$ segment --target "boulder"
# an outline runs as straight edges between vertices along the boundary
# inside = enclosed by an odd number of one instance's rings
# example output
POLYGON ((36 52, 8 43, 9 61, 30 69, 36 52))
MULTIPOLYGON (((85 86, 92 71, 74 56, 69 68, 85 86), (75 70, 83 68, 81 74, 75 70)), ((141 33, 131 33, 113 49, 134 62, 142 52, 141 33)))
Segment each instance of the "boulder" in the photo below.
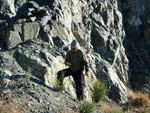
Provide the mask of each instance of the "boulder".
POLYGON ((40 27, 39 23, 35 22, 27 22, 29 23, 18 24, 14 24, 12 28, 10 29, 12 29, 20 34, 22 42, 23 41, 25 41, 29 39, 37 38, 37 37, 39 33, 40 27))
POLYGON ((24 30, 22 31, 24 35, 24 40, 22 41, 25 41, 29 39, 37 38, 38 34, 39 34, 40 26, 37 22, 32 22, 30 23, 31 22, 23 24, 24 29, 23 27, 24 30))
POLYGON ((39 34, 40 26, 37 22, 30 22, 32 23, 17 24, 15 24, 10 28, 6 31, 3 32, 2 38, 6 44, 7 48, 9 49, 16 46, 16 45, 20 43, 28 40, 29 39, 37 38, 38 34, 39 34))
POLYGON ((42 80, 43 82, 44 80, 44 75, 48 73, 48 70, 46 64, 42 63, 42 61, 38 58, 34 56, 27 54, 25 54, 20 51, 16 52, 16 55, 18 59, 17 60, 19 64, 23 69, 27 71, 30 70, 32 71, 30 73, 34 75, 35 76, 36 76, 42 80))
POLYGON ((9 31, 6 36, 8 36, 4 38, 6 39, 4 39, 6 43, 7 48, 9 49, 16 46, 23 41, 21 39, 18 32, 14 31, 9 31))
POLYGON ((61 61, 64 59, 61 57, 55 57, 49 53, 47 52, 40 52, 40 57, 42 58, 39 58, 33 55, 30 55, 30 53, 24 53, 20 50, 15 53, 15 54, 17 57, 17 61, 22 68, 27 71, 29 68, 31 71, 32 75, 36 76, 42 80, 46 85, 53 87, 55 83, 56 79, 56 74, 59 69, 62 69, 63 66, 62 65, 59 61, 61 61))
MULTIPOLYGON (((8 29, 8 26, 12 26, 14 24, 12 28, 9 28, 9 30, 4 32, 10 33, 17 34, 17 36, 13 35, 7 39, 18 40, 14 42, 9 40, 7 41, 8 45, 12 45, 15 47, 18 43, 23 42, 27 40, 39 37, 39 39, 43 39, 48 42, 43 42, 43 40, 33 40, 29 42, 23 44, 17 48, 11 49, 12 51, 16 51, 16 49, 20 49, 14 54, 15 59, 23 69, 27 71, 31 67, 31 73, 39 78, 43 81, 49 86, 53 87, 55 80, 57 71, 66 68, 61 61, 65 60, 63 58, 70 47, 69 45, 74 38, 80 43, 81 47, 88 55, 90 59, 91 75, 90 77, 94 79, 97 77, 103 82, 107 82, 110 90, 109 97, 113 100, 122 103, 126 101, 126 90, 124 85, 120 79, 122 77, 124 82, 126 79, 122 76, 126 76, 129 71, 127 67, 128 63, 122 61, 127 57, 125 51, 123 47, 123 40, 125 36, 124 31, 123 21, 121 12, 122 10, 120 5, 121 3, 116 0, 89 0, 88 2, 85 0, 73 0, 69 1, 57 0, 33 0, 15 0, 15 7, 17 12, 17 16, 10 21, 15 22, 21 24, 7 23, 9 25, 4 29, 8 29), (96 54, 100 55, 103 60, 97 59, 96 64, 94 59, 96 56, 96 54), (59 53, 54 55, 52 52, 59 53), (20 40, 17 38, 20 37, 20 40)), ((64 82, 66 83, 66 88, 70 89, 70 93, 74 92, 72 85, 72 78, 66 78, 64 82)), ((9 67, 6 65, 5 68, 9 68, 14 65, 12 65, 6 60, 9 67)), ((92 86, 92 84, 88 80, 88 84, 92 86)), ((4 14, 2 12, 2 17, 4 14)), ((4 36, 6 37, 6 33, 4 36)))

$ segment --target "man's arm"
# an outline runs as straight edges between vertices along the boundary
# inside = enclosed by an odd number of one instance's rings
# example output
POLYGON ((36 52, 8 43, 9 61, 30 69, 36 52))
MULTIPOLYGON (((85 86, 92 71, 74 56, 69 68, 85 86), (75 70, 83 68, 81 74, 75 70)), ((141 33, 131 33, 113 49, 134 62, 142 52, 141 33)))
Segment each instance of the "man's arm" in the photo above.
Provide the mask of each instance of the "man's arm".
POLYGON ((66 66, 70 66, 71 64, 69 61, 69 52, 68 52, 65 59, 65 64, 66 66))
POLYGON ((86 54, 83 52, 83 63, 85 67, 86 73, 90 72, 89 71, 89 62, 86 54))

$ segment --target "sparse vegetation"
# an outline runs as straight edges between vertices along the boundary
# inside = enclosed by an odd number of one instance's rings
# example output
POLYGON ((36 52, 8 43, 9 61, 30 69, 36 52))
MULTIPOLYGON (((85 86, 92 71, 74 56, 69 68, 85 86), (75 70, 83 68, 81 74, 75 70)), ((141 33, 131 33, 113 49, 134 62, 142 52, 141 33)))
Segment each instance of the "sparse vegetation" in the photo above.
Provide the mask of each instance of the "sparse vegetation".
POLYGON ((142 107, 143 106, 149 106, 150 108, 150 99, 148 95, 141 92, 134 92, 130 90, 129 92, 128 90, 128 102, 130 105, 134 105, 142 107))
POLYGON ((93 91, 92 89, 93 94, 92 97, 94 102, 98 102, 102 100, 103 100, 106 95, 107 91, 107 86, 103 83, 102 83, 97 79, 93 84, 93 91))
POLYGON ((135 110, 133 109, 136 105, 136 110, 137 108, 136 113, 149 113, 150 109, 150 99, 148 95, 141 92, 134 92, 130 90, 129 92, 128 90, 128 103, 130 107, 128 108, 130 109, 132 109, 135 110))
POLYGON ((54 88, 56 91, 62 92, 64 89, 64 84, 61 84, 60 80, 56 80, 56 82, 54 88))
POLYGON ((0 101, 0 113, 24 113, 23 109, 24 105, 23 104, 19 104, 15 99, 10 96, 8 100, 4 99, 6 98, 1 98, 0 101))
POLYGON ((54 88, 55 90, 61 92, 64 90, 64 85, 63 81, 65 72, 63 72, 61 73, 62 77, 58 80, 57 78, 54 88))
POLYGON ((123 111, 112 106, 108 105, 104 105, 99 109, 103 112, 106 113, 125 113, 123 111))
POLYGON ((32 75, 32 73, 31 68, 28 68, 28 71, 25 75, 25 80, 24 80, 26 84, 29 84, 30 83, 30 79, 32 75))
POLYGON ((84 101, 84 102, 80 104, 80 112, 83 113, 92 113, 94 111, 94 107, 93 103, 88 102, 84 101))

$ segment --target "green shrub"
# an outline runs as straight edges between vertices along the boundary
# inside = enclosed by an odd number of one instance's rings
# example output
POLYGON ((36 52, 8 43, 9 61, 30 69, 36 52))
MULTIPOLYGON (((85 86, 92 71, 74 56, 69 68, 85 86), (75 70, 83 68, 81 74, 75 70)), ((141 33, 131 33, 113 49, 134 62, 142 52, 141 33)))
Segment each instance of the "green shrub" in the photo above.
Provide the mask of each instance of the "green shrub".
POLYGON ((87 102, 86 101, 84 102, 80 105, 80 112, 83 113, 92 113, 94 111, 94 107, 93 103, 87 102))
POLYGON ((62 85, 60 80, 57 80, 55 84, 54 89, 59 92, 62 92, 64 89, 64 85, 63 83, 62 85))
POLYGON ((64 83, 63 85, 64 76, 66 72, 67 71, 61 71, 61 76, 62 74, 61 78, 57 79, 54 87, 55 90, 61 92, 64 90, 64 83))
POLYGON ((107 88, 105 84, 100 82, 98 79, 93 83, 93 89, 92 90, 93 94, 92 97, 95 102, 99 102, 99 101, 103 100, 106 95, 107 91, 107 88))
POLYGON ((30 79, 32 75, 31 72, 31 68, 28 68, 28 71, 25 75, 25 80, 24 80, 26 84, 29 84, 30 83, 30 79))

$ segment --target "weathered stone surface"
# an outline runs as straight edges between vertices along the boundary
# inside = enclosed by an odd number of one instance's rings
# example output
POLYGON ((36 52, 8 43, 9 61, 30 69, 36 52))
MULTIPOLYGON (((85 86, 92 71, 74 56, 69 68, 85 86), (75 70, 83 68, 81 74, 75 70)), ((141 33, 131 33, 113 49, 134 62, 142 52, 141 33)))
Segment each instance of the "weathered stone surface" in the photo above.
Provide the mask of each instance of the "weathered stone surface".
MULTIPOLYGON (((141 89, 146 85, 146 89, 150 88, 146 79, 149 75, 150 63, 149 55, 150 51, 149 46, 149 13, 148 0, 126 0, 128 1, 122 0, 70 0, 50 0, 36 0, 32 1, 22 0, 16 0, 15 3, 15 10, 12 9, 5 12, 0 12, 0 18, 1 16, 0 25, 0 31, 5 32, 4 37, 6 37, 6 34, 14 34, 10 37, 15 41, 4 41, 7 43, 14 46, 29 39, 37 38, 47 41, 45 42, 38 40, 32 40, 19 46, 20 51, 14 56, 24 70, 26 70, 27 66, 34 68, 34 66, 39 73, 33 72, 36 75, 41 79, 50 86, 54 83, 54 79, 50 79, 51 77, 55 77, 56 72, 60 69, 65 68, 57 65, 64 65, 59 61, 64 60, 66 52, 70 49, 70 43, 73 39, 77 39, 81 47, 86 53, 90 61, 90 66, 91 70, 90 73, 91 81, 97 77, 99 77, 101 81, 107 81, 113 93, 109 93, 109 96, 112 100, 123 103, 126 101, 126 91, 124 85, 128 84, 128 74, 133 87, 141 89), (11 18, 10 14, 14 14, 15 18, 11 18), (104 75, 105 77, 101 79, 99 75, 104 75), (19 36, 21 40, 17 40, 19 36), (126 49, 124 48, 124 44, 126 45, 126 49), (105 73, 105 69, 109 71, 105 73), (125 8, 123 10, 122 4, 125 8), (122 14, 124 14, 124 20, 122 15, 122 14), (23 58, 26 61, 22 61, 23 58), (14 11, 16 11, 16 16, 14 11), (126 29, 124 30, 124 25, 126 29), (112 73, 114 77, 110 74, 112 73), (128 58, 125 56, 128 55, 128 58), (123 88, 121 91, 121 87, 123 88)), ((69 92, 74 94, 74 88, 68 85, 73 81, 69 78, 67 78, 68 82, 66 87, 69 86, 67 91, 72 90, 69 92)), ((5 68, 13 66, 8 66, 9 62, 7 65, 5 63, 5 68)), ((87 88, 92 87, 90 82, 87 88)), ((13 69, 11 67, 11 72, 13 69)), ((9 0, 6 0, 4 3, 9 0)))
POLYGON ((14 0, 9 1, 11 0, 1 0, 0 3, 0 11, 8 14, 10 17, 15 16, 16 13, 15 10, 14 4, 14 0))
MULTIPOLYGON (((111 90, 116 91, 120 96, 120 87, 122 86, 121 80, 126 85, 128 81, 127 77, 128 69, 128 61, 126 57, 125 51, 122 43, 125 36, 123 25, 122 13, 121 15, 120 11, 122 10, 120 6, 118 6, 118 1, 114 0, 114 1, 109 0, 105 1, 100 1, 92 0, 88 1, 72 0, 61 1, 57 0, 53 1, 44 0, 46 1, 39 0, 29 1, 25 3, 25 1, 18 0, 15 3, 17 15, 12 21, 21 24, 16 24, 12 23, 13 27, 8 30, 10 31, 14 31, 18 33, 22 42, 31 39, 38 38, 47 41, 45 42, 40 40, 28 41, 29 44, 23 43, 18 49, 14 56, 22 68, 26 71, 28 66, 33 69, 32 74, 38 77, 48 85, 53 86, 56 76, 57 71, 65 68, 63 63, 60 61, 64 60, 66 53, 70 49, 70 44, 73 39, 77 39, 81 47, 86 53, 89 57, 91 70, 90 71, 90 77, 91 83, 88 78, 85 82, 89 83, 86 88, 86 93, 87 97, 90 97, 90 87, 92 87, 92 80, 97 78, 95 77, 102 73, 97 65, 101 63, 100 60, 101 59, 108 62, 108 69, 113 72, 117 79, 118 82, 111 82, 110 86, 112 87, 111 90), (116 86, 115 87, 115 83, 120 84, 121 86, 116 86), (96 57, 99 60, 96 63, 96 57), (98 69, 100 73, 96 73, 98 69)), ((75 91, 71 84, 72 84, 72 79, 66 77, 66 87, 71 94, 75 94, 75 91)), ((113 81, 113 79, 110 75, 110 73, 106 73, 107 79, 111 79, 113 81)), ((123 103, 123 96, 118 97, 123 103)), ((114 100, 116 100, 112 97, 108 96, 114 100)))
POLYGON ((92 34, 93 39, 92 42, 95 48, 97 48, 97 52, 99 50, 98 47, 106 47, 107 42, 108 38, 108 34, 110 34, 108 32, 101 28, 94 28, 92 34))
POLYGON ((40 25, 36 22, 34 22, 32 23, 16 24, 15 24, 5 32, 3 32, 3 36, 2 38, 5 42, 8 49, 9 47, 9 49, 13 47, 14 47, 20 43, 28 40, 29 39, 37 38, 38 34, 39 36, 40 25))
POLYGON ((37 38, 37 37, 39 33, 40 27, 38 23, 36 22, 32 23, 25 23, 23 27, 24 27, 24 32, 23 30, 24 36, 24 41, 28 40, 29 39, 37 38))
POLYGON ((24 70, 28 71, 28 68, 31 68, 32 69, 31 72, 33 75, 39 77, 43 82, 44 80, 44 75, 48 73, 48 69, 46 65, 47 64, 42 63, 42 61, 38 58, 34 56, 32 56, 28 54, 23 54, 22 52, 18 51, 16 54, 18 58, 18 62, 24 70))
POLYGON ((9 49, 16 46, 20 43, 22 42, 22 41, 18 33, 19 32, 14 31, 10 31, 5 35, 7 36, 2 38, 4 39, 8 49, 9 49))
POLYGON ((0 69, 0 89, 2 89, 8 85, 11 80, 10 81, 12 74, 10 71, 6 70, 4 70, 0 69))
POLYGON ((28 6, 26 5, 26 1, 28 0, 13 0, 15 1, 14 5, 15 3, 15 9, 17 12, 18 13, 25 11, 26 11, 28 6))
MULTIPOLYGON (((129 80, 133 89, 142 90, 144 90, 143 89, 147 83, 147 78, 149 77, 150 67, 150 60, 149 55, 150 51, 150 47, 149 45, 150 41, 148 37, 150 36, 149 31, 149 15, 148 15, 150 11, 149 7, 150 5, 150 1, 146 0, 128 0, 123 2, 124 9, 125 15, 124 14, 125 26, 126 35, 127 35, 125 42, 126 42, 126 49, 128 50, 127 53, 129 61, 129 70, 130 68, 129 75, 129 80)), ((149 88, 148 90, 150 90, 149 88)))
POLYGON ((119 78, 117 74, 114 70, 109 63, 103 60, 100 61, 96 63, 96 67, 98 67, 96 74, 96 77, 104 83, 107 84, 108 89, 109 87, 110 92, 108 92, 108 97, 114 101, 121 103, 126 103, 127 101, 127 89, 125 85, 123 83, 119 78))
POLYGON ((36 2, 32 1, 27 1, 27 4, 29 8, 32 8, 39 9, 40 7, 36 2))

